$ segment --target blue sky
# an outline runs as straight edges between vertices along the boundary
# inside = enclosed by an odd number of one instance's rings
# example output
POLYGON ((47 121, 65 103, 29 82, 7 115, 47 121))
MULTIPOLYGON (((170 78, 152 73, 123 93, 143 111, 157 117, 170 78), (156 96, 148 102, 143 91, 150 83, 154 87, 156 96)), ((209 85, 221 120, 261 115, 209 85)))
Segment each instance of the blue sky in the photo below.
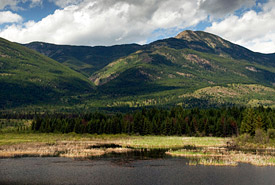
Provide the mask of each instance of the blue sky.
MULTIPOLYGON (((37 6, 31 7, 31 2, 23 3, 22 3, 18 5, 24 9, 13 12, 17 13, 22 16, 24 21, 26 22, 30 20, 39 21, 44 18, 48 16, 49 14, 53 14, 55 10, 59 8, 60 7, 56 6, 53 2, 45 1, 43 1, 42 4, 38 4, 37 6)), ((9 8, 6 9, 9 10, 9 8)))
POLYGON ((35 41, 40 41, 60 44, 83 45, 110 45, 132 43, 137 43, 144 44, 156 40, 174 36, 184 30, 198 30, 207 31, 218 35, 230 41, 246 47, 254 51, 266 53, 275 53, 275 22, 273 18, 275 15, 275 0, 177 0, 0 0, 0 36, 9 40, 22 43, 27 43, 35 41))

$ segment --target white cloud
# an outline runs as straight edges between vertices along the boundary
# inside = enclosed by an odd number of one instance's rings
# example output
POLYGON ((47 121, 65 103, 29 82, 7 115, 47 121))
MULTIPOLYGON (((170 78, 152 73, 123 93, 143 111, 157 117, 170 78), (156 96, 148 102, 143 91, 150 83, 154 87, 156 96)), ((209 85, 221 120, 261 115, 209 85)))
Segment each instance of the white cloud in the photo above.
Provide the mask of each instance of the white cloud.
POLYGON ((54 3, 58 6, 62 8, 64 8, 70 5, 76 5, 84 1, 85 0, 49 0, 49 2, 53 2, 54 3))
POLYGON ((1 0, 0 3, 0 10, 1 10, 8 6, 13 7, 17 5, 18 1, 16 0, 1 0))
MULTIPOLYGON (((262 12, 256 12, 253 10, 248 10, 239 17, 233 14, 237 9, 251 7, 255 4, 255 0, 234 0, 230 1, 226 0, 155 0, 47 0, 56 4, 60 8, 50 15, 38 22, 29 21, 24 23, 19 23, 7 26, 0 31, 0 36, 13 41, 24 43, 35 41, 39 41, 50 42, 58 44, 91 45, 109 45, 131 43, 144 43, 148 40, 162 36, 172 35, 175 31, 187 28, 194 27, 202 21, 208 21, 217 16, 219 17, 219 21, 214 21, 211 26, 206 29, 206 31, 219 35, 229 40, 249 48, 254 51, 258 51, 267 53, 271 52, 275 52, 275 22, 272 17, 275 17, 275 0, 269 0, 268 3, 258 4, 258 8, 262 8, 262 12)), ((42 3, 42 0, 0 0, 0 9, 9 6, 17 6, 18 2, 29 3, 34 6, 42 3)), ((14 13, 14 17, 11 22, 17 22, 21 20, 14 13)), ((7 22, 7 17, 1 16, 3 22, 7 22)))
POLYGON ((20 7, 16 6, 20 3, 30 3, 30 7, 35 7, 33 6, 41 5, 43 1, 44 0, 1 0, 0 3, 0 10, 2 10, 6 8, 7 7, 8 7, 13 10, 23 9, 21 8, 23 7, 20 7))
POLYGON ((22 21, 22 17, 20 15, 12 13, 13 12, 7 11, 4 11, 0 12, 0 24, 7 23, 11 23, 18 22, 22 21))
POLYGON ((202 20, 206 19, 207 15, 199 12, 198 4, 192 0, 142 0, 138 1, 134 0, 87 0, 77 5, 70 5, 63 9, 57 10, 52 14, 38 22, 28 22, 22 25, 14 25, 7 27, 0 32, 0 36, 10 40, 25 43, 33 41, 42 41, 63 44, 94 45, 108 45, 138 42, 143 42, 149 38, 153 31, 160 28, 164 30, 174 28, 182 29, 190 26, 194 26, 202 20))
POLYGON ((220 22, 214 22, 211 27, 207 27, 206 31, 219 35, 227 39, 236 43, 244 46, 254 51, 266 53, 275 53, 275 23, 274 19, 275 15, 275 1, 271 1, 263 5, 263 10, 257 13, 253 10, 251 10, 239 17, 235 15, 232 15, 220 22))

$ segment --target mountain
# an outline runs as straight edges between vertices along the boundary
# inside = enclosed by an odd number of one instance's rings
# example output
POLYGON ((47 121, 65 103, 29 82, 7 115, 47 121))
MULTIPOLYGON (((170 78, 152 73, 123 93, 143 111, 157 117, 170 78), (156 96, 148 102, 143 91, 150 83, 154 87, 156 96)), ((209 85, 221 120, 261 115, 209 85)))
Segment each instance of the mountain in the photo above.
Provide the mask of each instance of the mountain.
POLYGON ((275 107, 275 54, 267 54, 257 53, 235 44, 213 34, 200 31, 193 31, 187 30, 174 37, 156 41, 142 46, 134 44, 108 47, 93 47, 56 45, 38 42, 27 44, 26 46, 58 61, 61 65, 69 67, 73 70, 79 72, 88 79, 94 84, 94 91, 83 95, 79 93, 79 98, 74 97, 74 101, 78 102, 77 107, 104 108, 112 108, 150 106, 160 106, 181 105, 185 107, 209 107, 239 105, 245 106, 249 105, 253 106, 262 105, 275 107))
POLYGON ((179 49, 189 48, 198 51, 205 52, 215 54, 222 55, 233 58, 239 60, 245 60, 271 66, 275 67, 275 54, 265 54, 254 52, 248 49, 238 45, 232 43, 220 37, 213 34, 201 31, 192 31, 188 30, 180 33, 174 38, 165 39, 163 40, 154 42, 153 44, 158 45, 166 45, 172 48, 179 49))
POLYGON ((112 94, 112 98, 116 98, 120 99, 113 102, 112 106, 126 105, 135 106, 141 105, 178 104, 189 106, 215 106, 225 104, 255 105, 260 104, 271 106, 275 106, 275 92, 274 88, 275 82, 275 55, 256 53, 238 45, 232 43, 212 34, 204 32, 184 31, 175 37, 154 42, 139 50, 127 56, 114 61, 102 69, 94 73, 90 78, 99 89, 106 93, 112 94))
POLYGON ((120 45, 112 46, 108 47, 102 46, 91 47, 85 46, 78 46, 58 45, 40 42, 32 42, 34 43, 25 44, 24 46, 37 51, 69 67, 74 70, 79 72, 85 75, 85 76, 89 76, 99 69, 101 69, 111 62, 120 58, 121 57, 126 56, 140 49, 142 46, 136 44, 120 45))
POLYGON ((6 108, 30 105, 45 104, 55 104, 58 102, 66 103, 71 96, 82 94, 93 91, 94 85, 83 75, 74 71, 67 67, 37 52, 17 44, 0 38, 0 108, 6 109, 6 108))

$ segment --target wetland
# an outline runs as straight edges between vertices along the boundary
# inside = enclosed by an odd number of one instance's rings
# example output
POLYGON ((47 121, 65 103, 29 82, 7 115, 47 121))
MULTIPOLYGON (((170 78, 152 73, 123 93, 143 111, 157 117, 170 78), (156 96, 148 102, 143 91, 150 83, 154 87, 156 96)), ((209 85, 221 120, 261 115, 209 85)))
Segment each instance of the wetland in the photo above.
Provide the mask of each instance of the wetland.
POLYGON ((208 137, 157 136, 102 135, 80 134, 71 133, 67 134, 45 133, 2 133, 0 136, 0 184, 6 185, 21 184, 35 185, 46 184, 56 185, 63 184, 146 184, 240 184, 271 184, 275 182, 274 171, 275 171, 274 148, 272 142, 267 145, 258 145, 256 149, 246 147, 242 148, 238 148, 234 146, 232 138, 208 137))

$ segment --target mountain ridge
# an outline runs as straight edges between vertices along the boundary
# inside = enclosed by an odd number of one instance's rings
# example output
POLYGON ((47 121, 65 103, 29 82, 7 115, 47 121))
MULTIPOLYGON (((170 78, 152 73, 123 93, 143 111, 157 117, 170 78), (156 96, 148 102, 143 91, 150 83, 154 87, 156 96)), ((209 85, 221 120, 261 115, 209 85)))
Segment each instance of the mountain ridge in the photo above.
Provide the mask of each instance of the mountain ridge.
POLYGON ((242 46, 233 43, 213 34, 201 31, 196 31, 186 30, 173 37, 155 41, 151 43, 143 45, 133 44, 126 44, 110 46, 85 46, 63 45, 59 45, 40 42, 34 42, 23 45, 29 48, 33 49, 55 60, 60 62, 77 71, 87 76, 92 75, 96 71, 101 69, 106 66, 111 62, 122 57, 126 56, 139 50, 149 49, 156 46, 165 45, 173 48, 180 49, 188 48, 204 52, 208 52, 217 54, 230 56, 235 59, 241 59, 253 61, 261 63, 263 57, 264 59, 270 66, 275 67, 275 53, 267 54, 252 51, 242 46))
POLYGON ((110 62, 123 56, 125 56, 140 49, 141 46, 137 44, 129 44, 109 46, 85 46, 63 45, 59 45, 40 42, 34 42, 27 44, 22 44, 29 48, 37 51, 75 70, 87 76, 91 75, 95 71, 104 67, 110 62))
MULTIPOLYGON (((225 53, 219 48, 229 48, 233 45, 238 48, 239 47, 242 49, 244 47, 238 46, 232 43, 212 34, 201 32, 188 31, 184 31, 177 35, 176 38, 177 39, 176 43, 172 43, 174 47, 170 47, 171 45, 171 38, 166 39, 154 42, 148 45, 143 50, 139 50, 138 53, 143 53, 143 55, 147 55, 147 57, 143 57, 140 61, 150 60, 150 58, 146 52, 155 51, 162 47, 163 48, 167 47, 174 49, 191 49, 196 51, 203 52, 207 51, 211 54, 219 54, 219 57, 229 58, 230 59, 235 59, 231 57, 227 57, 229 53, 225 53), (198 49, 198 46, 203 46, 204 45, 203 49, 198 49), (180 42, 179 44, 178 40, 183 40, 185 43, 180 42), (186 41, 192 43, 189 45, 186 44, 186 41), (200 42, 200 45, 199 45, 195 42, 200 42), (213 50, 209 49, 210 46, 213 50), (219 51, 215 51, 216 48, 219 51)), ((204 59, 200 60, 200 58, 196 55, 189 55, 184 58, 188 60, 193 60, 193 62, 197 62, 204 63, 210 67, 210 62, 204 59)), ((109 67, 113 70, 116 63, 117 64, 124 59, 120 59, 113 62, 106 66, 105 69, 109 67)), ((260 61, 260 56, 258 56, 252 61, 247 61, 251 63, 256 62, 254 63, 264 64, 260 61)), ((90 79, 94 81, 96 85, 99 85, 99 79, 93 75, 90 79)), ((246 66, 247 69, 255 72, 256 71, 255 67, 246 66)), ((267 65, 275 66, 275 59, 274 59, 267 65)), ((111 80, 117 77, 110 75, 111 80)), ((129 56, 133 57, 135 53, 134 53, 129 56)), ((124 61, 124 65, 128 63, 124 61)), ((246 51, 253 52, 251 51, 246 49, 246 51)), ((121 70, 124 67, 120 67, 121 70)), ((137 61, 137 59, 134 60, 137 61)))
MULTIPOLYGON (((273 89, 275 85, 275 79, 274 58, 269 57, 270 55, 261 54, 249 55, 251 51, 240 46, 235 45, 231 42, 219 39, 216 44, 207 40, 207 43, 202 39, 195 37, 195 41, 191 38, 189 41, 180 39, 170 38, 157 41, 150 44, 143 48, 143 49, 114 61, 109 64, 102 69, 94 73, 90 78, 95 84, 100 89, 108 90, 113 93, 113 98, 118 98, 128 95, 144 97, 144 101, 137 101, 132 98, 130 105, 136 104, 151 105, 155 104, 147 101, 162 103, 161 102, 181 104, 188 104, 189 101, 202 102, 196 105, 208 104, 205 106, 210 106, 209 101, 213 104, 230 103, 237 104, 242 101, 242 105, 258 102, 263 103, 262 96, 270 100, 266 105, 275 105, 274 98, 269 98, 275 92, 270 89, 260 95, 257 91, 264 91, 265 86, 273 89), (250 97, 245 97, 251 100, 243 101, 236 97, 237 102, 224 93, 224 100, 217 94, 222 92, 218 89, 230 89, 231 87, 233 94, 238 94, 244 98, 245 91, 250 97), (244 91, 237 93, 235 84, 244 84, 238 87, 244 91), (231 55, 233 49, 240 52, 238 55, 231 55), (203 89, 210 87, 208 90, 216 92, 209 94, 203 89), (179 94, 190 94, 190 96, 183 96, 179 94), (172 96, 171 100, 164 100, 172 96), (197 93, 200 88, 202 93, 197 93), (218 97, 221 99, 214 99, 218 97), (144 104, 140 102, 147 102, 144 104)), ((127 98, 122 98, 123 100, 113 103, 119 105, 123 104, 127 105, 129 101, 127 98)), ((198 32, 201 34, 208 34, 203 32, 198 32)), ((184 36, 186 37, 186 32, 183 32, 184 36)))
MULTIPOLYGON (((66 92, 62 94, 67 97, 66 102, 73 102, 70 107, 95 108, 137 107, 142 106, 168 106, 181 105, 187 107, 192 107, 197 106, 204 107, 240 105, 262 105, 275 107, 275 98, 274 94, 275 78, 275 54, 268 54, 256 53, 213 34, 200 31, 193 31, 187 30, 174 37, 160 40, 144 45, 131 44, 127 45, 117 45, 108 47, 100 46, 91 47, 87 46, 79 46, 59 45, 37 42, 23 45, 46 55, 57 61, 60 65, 65 67, 66 69, 70 68, 83 80, 92 84, 92 86, 83 85, 86 90, 78 92, 73 96, 66 92)), ((60 101, 60 107, 64 106, 64 102, 60 101)))
POLYGON ((158 45, 164 42, 165 43, 171 46, 175 43, 178 42, 177 44, 177 48, 180 49, 187 48, 194 49, 198 51, 208 52, 212 53, 221 54, 229 54, 232 58, 236 59, 240 59, 249 60, 261 63, 263 59, 270 65, 275 66, 275 53, 265 54, 258 52, 254 52, 244 47, 226 40, 216 35, 209 33, 201 31, 192 31, 188 30, 180 33, 175 37, 161 40, 153 42, 152 44, 158 44, 158 45), (214 40, 219 42, 210 42, 214 40), (212 47, 214 43, 215 47, 212 47), (220 43, 225 43, 223 44, 220 43))

